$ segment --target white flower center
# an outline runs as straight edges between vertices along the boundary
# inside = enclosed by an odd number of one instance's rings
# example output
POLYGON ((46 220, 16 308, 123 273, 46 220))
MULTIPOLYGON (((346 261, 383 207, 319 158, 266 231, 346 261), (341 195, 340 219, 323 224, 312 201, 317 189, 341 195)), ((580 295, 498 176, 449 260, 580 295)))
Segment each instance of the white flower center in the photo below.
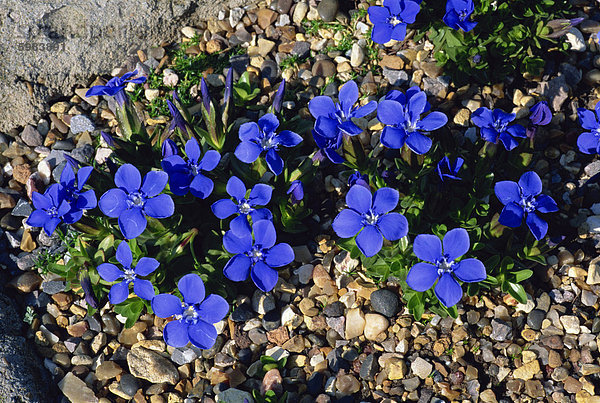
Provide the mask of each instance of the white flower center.
POLYGON ((124 269, 124 277, 125 281, 129 282, 133 281, 136 277, 136 275, 133 269, 129 268, 125 268, 127 269, 124 269))
POLYGON ((252 208, 247 201, 243 200, 238 206, 238 209, 241 214, 248 214, 252 209, 252 208))

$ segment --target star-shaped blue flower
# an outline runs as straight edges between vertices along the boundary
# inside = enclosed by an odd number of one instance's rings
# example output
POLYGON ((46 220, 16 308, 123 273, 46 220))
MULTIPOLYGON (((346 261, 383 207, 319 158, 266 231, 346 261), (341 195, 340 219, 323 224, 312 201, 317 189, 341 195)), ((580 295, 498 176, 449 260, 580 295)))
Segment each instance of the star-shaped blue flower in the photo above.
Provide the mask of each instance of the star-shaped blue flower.
POLYGON ((373 26, 371 37, 375 43, 384 44, 391 40, 404 41, 406 34, 407 24, 414 23, 416 16, 420 10, 419 3, 409 0, 383 0, 383 7, 377 6, 370 6, 368 9, 369 18, 373 26))
POLYGON ((446 12, 443 18, 444 23, 451 28, 458 30, 463 30, 464 32, 468 32, 474 28, 477 24, 477 22, 470 21, 470 17, 474 10, 474 4, 472 0, 448 0, 446 6, 446 12))
POLYGON ((581 152, 587 154, 600 154, 600 102, 598 102, 595 107, 595 113, 584 108, 578 108, 577 111, 580 125, 587 131, 579 135, 577 142, 578 147, 581 152))
POLYGON ((301 136, 289 130, 284 130, 279 133, 274 133, 280 124, 277 118, 273 113, 268 113, 258 119, 258 123, 254 122, 250 122, 242 124, 239 129, 239 138, 241 142, 237 147, 235 151, 235 156, 241 161, 247 163, 253 163, 260 155, 264 150, 266 153, 265 158, 269 168, 275 175, 279 175, 283 170, 284 162, 277 152, 279 146, 288 147, 293 147, 299 144, 302 140, 301 136))
POLYGON ((522 126, 518 124, 509 125, 517 116, 513 113, 507 113, 499 109, 491 110, 485 107, 481 107, 472 114, 471 119, 475 125, 479 127, 482 138, 485 140, 495 144, 499 141, 503 144, 506 150, 511 150, 517 147, 518 143, 515 137, 520 138, 526 137, 526 129, 522 126))
POLYGON ((113 285, 109 292, 109 301, 114 305, 118 304, 126 300, 129 294, 129 285, 133 282, 133 291, 139 297, 146 300, 151 300, 156 295, 151 281, 139 278, 150 274, 158 268, 159 262, 152 258, 144 257, 140 258, 135 267, 132 267, 133 259, 131 250, 126 241, 122 241, 118 246, 116 252, 116 259, 122 266, 124 270, 121 270, 115 265, 111 263, 103 263, 96 268, 101 278, 108 282, 113 282, 121 279, 123 280, 113 285))
POLYGON ((169 177, 164 171, 151 171, 146 174, 142 183, 140 171, 131 164, 125 164, 118 169, 114 178, 117 188, 110 189, 101 196, 99 206, 102 212, 109 217, 118 219, 119 228, 126 239, 133 239, 140 235, 145 229, 147 225, 146 216, 157 218, 165 218, 171 216, 174 212, 174 202, 168 194, 160 194, 166 186, 169 177))
POLYGON ((61 192, 71 208, 69 212, 65 214, 63 218, 65 223, 70 224, 77 222, 83 216, 83 210, 92 209, 97 206, 97 200, 94 190, 83 191, 83 187, 94 169, 89 166, 83 167, 78 170, 76 176, 70 163, 67 163, 63 169, 60 179, 61 192))
POLYGON ((487 276, 483 263, 477 259, 469 258, 456 261, 470 250, 470 241, 467 231, 462 228, 457 228, 447 232, 443 239, 443 249, 441 240, 436 235, 421 234, 416 237, 413 244, 413 252, 420 259, 425 261, 414 265, 410 270, 407 276, 406 283, 415 291, 422 292, 431 288, 437 280, 434 292, 438 299, 446 307, 452 307, 459 302, 463 294, 462 289, 457 279, 466 282, 477 282, 485 280, 487 276))
POLYGON ((114 77, 107 82, 106 85, 99 85, 91 87, 86 93, 86 97, 103 95, 110 96, 114 96, 117 103, 121 106, 125 104, 126 100, 124 90, 128 82, 137 83, 144 83, 147 78, 143 76, 134 78, 138 73, 136 69, 132 72, 129 72, 120 77, 114 77))
POLYGON ((462 179, 458 176, 458 172, 461 168, 464 163, 464 159, 458 156, 454 162, 455 163, 451 163, 448 156, 444 156, 438 163, 436 168, 439 176, 442 182, 445 182, 445 179, 461 180, 462 179))
POLYGON ((558 211, 558 206, 551 197, 541 193, 542 189, 542 182, 538 175, 533 171, 523 173, 518 182, 508 181, 502 181, 495 184, 495 194, 504 206, 498 221, 503 225, 510 227, 519 227, 524 217, 527 225, 536 239, 540 240, 546 235, 548 228, 548 224, 539 217, 535 212, 547 213, 558 211))
POLYGON ((26 222, 29 225, 33 227, 43 227, 47 235, 51 236, 54 231, 63 218, 72 208, 64 198, 59 184, 53 184, 42 194, 36 192, 32 192, 32 199, 35 210, 31 213, 26 222))

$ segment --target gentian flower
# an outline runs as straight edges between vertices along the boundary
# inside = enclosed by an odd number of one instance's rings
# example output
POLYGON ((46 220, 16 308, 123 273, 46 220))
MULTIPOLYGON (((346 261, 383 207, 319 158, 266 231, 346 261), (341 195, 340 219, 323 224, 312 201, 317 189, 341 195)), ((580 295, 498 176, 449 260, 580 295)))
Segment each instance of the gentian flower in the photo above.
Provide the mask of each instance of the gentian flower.
POLYGON ((99 304, 93 290, 90 278, 87 270, 81 270, 79 276, 80 285, 84 293, 84 298, 87 304, 93 308, 98 310, 99 304))
POLYGON ((364 187, 368 190, 370 191, 369 179, 367 175, 362 175, 359 171, 355 171, 348 179, 348 186, 351 187, 355 185, 363 186, 364 187))
POLYGON ((352 118, 361 118, 373 112, 377 107, 377 101, 372 101, 363 106, 355 105, 359 97, 359 92, 357 84, 353 81, 349 81, 341 87, 339 94, 339 103, 334 103, 330 97, 324 96, 317 96, 310 101, 308 107, 312 115, 316 120, 313 132, 313 136, 317 145, 330 160, 335 163, 340 163, 344 161, 342 157, 338 155, 336 151, 341 145, 343 139, 343 135, 353 136, 361 133, 362 129, 352 122, 352 118))
POLYGON ((453 164, 452 164, 447 156, 445 156, 437 163, 437 171, 440 178, 443 183, 445 178, 457 180, 463 180, 458 176, 458 172, 461 168, 464 163, 464 159, 458 156, 453 164))
POLYGON ((279 113, 281 109, 283 98, 285 91, 285 83, 286 85, 285 79, 283 79, 279 86, 277 91, 274 97, 272 105, 272 108, 275 113, 279 113))
POLYGON ((223 99, 224 104, 227 104, 230 100, 232 92, 233 82, 233 69, 234 68, 230 67, 227 74, 225 82, 224 96, 223 99))
POLYGON ((302 140, 301 136, 289 130, 284 130, 277 134, 275 132, 279 125, 277 117, 273 113, 268 113, 259 118, 258 123, 250 122, 242 124, 239 129, 239 136, 241 143, 236 147, 235 154, 240 161, 247 163, 252 163, 259 157, 262 151, 266 151, 266 161, 269 168, 275 175, 279 175, 283 170, 284 162, 277 152, 279 146, 288 147, 293 147, 299 144, 302 140))
POLYGON ((408 223, 405 217, 398 213, 389 213, 398 205, 399 195, 397 190, 385 187, 377 190, 373 196, 364 186, 355 185, 350 188, 346 196, 346 203, 349 208, 341 211, 333 221, 332 228, 340 238, 350 238, 357 234, 356 243, 360 251, 367 257, 373 256, 381 250, 384 238, 391 241, 399 240, 408 234, 408 223))
POLYGON ((475 125, 479 127, 482 138, 487 141, 497 144, 498 141, 502 142, 505 148, 509 151, 515 148, 518 144, 515 137, 523 138, 526 137, 526 129, 519 124, 509 125, 517 116, 513 113, 506 113, 499 109, 491 110, 485 107, 480 107, 472 114, 471 119, 475 125))
POLYGON ((220 154, 214 150, 207 151, 201 160, 201 150, 199 144, 196 139, 191 139, 186 142, 185 150, 187 157, 187 163, 180 155, 172 155, 163 159, 162 164, 163 170, 168 174, 171 193, 182 196, 190 192, 196 197, 203 199, 207 198, 211 194, 214 187, 214 182, 202 173, 211 171, 216 168, 221 158, 220 154))
POLYGON ((304 189, 303 184, 300 180, 296 180, 291 183, 291 184, 286 193, 286 194, 290 195, 290 197, 292 205, 297 204, 301 203, 300 202, 304 197, 304 189))
POLYGON ((83 210, 92 209, 97 206, 97 201, 95 193, 92 189, 84 191, 82 189, 94 169, 89 166, 83 167, 78 170, 76 177, 71 165, 68 162, 63 169, 60 179, 60 183, 61 189, 60 193, 70 205, 70 210, 63 217, 64 222, 68 224, 72 224, 80 220, 83 214, 83 210))
POLYGON ((124 270, 120 270, 117 266, 111 263, 102 263, 97 268, 98 273, 102 279, 108 282, 112 282, 123 279, 111 287, 108 297, 110 302, 114 305, 118 304, 126 300, 129 294, 129 285, 133 282, 133 291, 139 297, 146 300, 151 300, 156 295, 151 281, 139 278, 150 274, 158 268, 159 262, 153 258, 145 257, 140 258, 135 267, 132 267, 133 259, 131 250, 126 241, 121 241, 116 250, 116 259, 122 266, 124 270))
POLYGON ((169 157, 173 155, 177 155, 178 153, 177 147, 176 143, 172 140, 167 138, 163 142, 161 150, 162 152, 162 157, 165 158, 169 157))
POLYGON ((371 37, 375 43, 383 44, 389 42, 391 39, 401 41, 405 39, 406 35, 407 24, 414 23, 416 16, 420 11, 420 7, 417 2, 409 0, 383 0, 383 7, 377 6, 372 6, 368 8, 368 12, 369 18, 373 26, 371 37))
POLYGON ((207 113, 210 113, 210 97, 207 85, 204 79, 205 78, 201 78, 201 92, 203 104, 205 109, 206 109, 207 113))
POLYGON ((113 138, 110 134, 103 131, 101 131, 101 137, 104 141, 109 147, 114 147, 115 143, 113 138))
POLYGON ((159 294, 152 299, 151 306, 156 316, 163 318, 175 318, 164 326, 163 337, 168 345, 174 347, 184 347, 190 342, 196 347, 203 349, 209 349, 214 345, 217 335, 214 323, 220 322, 225 316, 229 310, 229 305, 224 298, 216 294, 212 294, 205 298, 205 289, 204 284, 198 275, 192 273, 184 276, 178 281, 178 288, 183 298, 183 301, 171 294, 159 294))
POLYGON ((474 4, 472 0, 448 0, 446 6, 446 12, 443 18, 444 23, 449 27, 457 30, 461 29, 465 32, 469 32, 471 30, 477 25, 477 22, 470 21, 470 17, 474 10, 474 4))
POLYGON ((540 101, 533 106, 530 110, 530 123, 527 129, 527 137, 531 138, 534 136, 538 126, 546 125, 549 124, 552 118, 552 113, 546 101, 540 101))
POLYGON ((43 227, 47 235, 51 236, 65 214, 71 210, 71 207, 62 194, 60 184, 53 184, 47 189, 43 195, 37 192, 32 192, 32 199, 35 210, 31 213, 26 222, 29 225, 33 227, 43 227))
POLYGON ((187 123, 181 113, 177 108, 170 100, 166 100, 170 113, 172 117, 172 120, 170 124, 168 132, 171 132, 178 128, 184 133, 188 134, 187 127, 187 123))
POLYGON ((264 292, 272 291, 278 280, 278 272, 273 268, 285 266, 294 260, 294 253, 290 245, 286 243, 275 244, 276 240, 276 232, 272 222, 267 220, 262 220, 253 223, 252 227, 254 235, 254 242, 251 233, 237 234, 230 230, 224 235, 223 244, 227 251, 235 254, 227 263, 224 268, 224 276, 233 281, 244 281, 250 276, 258 288, 264 292))
POLYGON ((567 19, 557 19, 549 21, 546 26, 550 28, 552 32, 546 35, 546 38, 558 38, 566 34, 569 30, 577 25, 585 19, 580 17, 579 18, 567 19))
POLYGON ((380 122, 386 125, 381 134, 381 143, 390 149, 400 149, 406 144, 415 154, 426 154, 432 146, 432 140, 423 133, 438 129, 444 126, 448 120, 445 114, 441 112, 432 112, 421 119, 421 114, 428 112, 431 106, 427 101, 426 94, 416 86, 407 90, 406 94, 396 90, 389 91, 384 100, 380 101, 377 110, 377 116, 380 122))
POLYGON ((253 223, 262 220, 272 220, 272 214, 267 208, 254 208, 258 206, 264 206, 270 201, 273 190, 271 186, 264 184, 256 184, 251 190, 247 199, 246 197, 247 189, 242 181, 234 175, 228 181, 226 188, 228 194, 235 199, 235 202, 230 199, 225 199, 219 200, 212 204, 211 208, 214 214, 220 219, 224 219, 234 214, 240 214, 230 222, 231 231, 241 235, 251 231, 250 224, 248 220, 249 215, 253 223))
POLYGON ((118 219, 119 228, 126 239, 133 239, 140 235, 145 229, 147 225, 146 216, 157 218, 165 218, 171 216, 174 212, 174 202, 168 194, 159 194, 166 186, 169 176, 163 171, 151 171, 146 174, 142 183, 140 171, 131 164, 125 164, 118 169, 115 175, 115 183, 117 187, 109 190, 102 195, 99 202, 99 206, 102 212, 109 217, 118 219))
POLYGON ((126 101, 124 90, 128 82, 136 83, 143 83, 146 81, 146 77, 142 76, 136 78, 132 78, 138 74, 137 69, 132 72, 125 73, 122 77, 113 77, 104 85, 99 85, 91 87, 86 93, 86 97, 103 95, 110 96, 114 96, 119 106, 123 106, 126 101))
POLYGON ((483 263, 477 259, 469 258, 457 262, 456 260, 469 251, 470 245, 469 235, 464 228, 456 228, 447 232, 443 239, 443 249, 441 240, 436 235, 421 234, 416 237, 413 244, 413 252, 420 259, 426 261, 415 264, 410 270, 407 276, 406 283, 415 291, 422 292, 431 288, 437 280, 434 292, 441 303, 448 308, 457 304, 462 296, 462 289, 457 279, 466 282, 477 282, 485 280, 487 276, 483 263))
POLYGON ((73 168, 77 168, 81 166, 80 162, 65 152, 63 152, 63 155, 65 159, 73 168))
POLYGON ((595 114, 592 112, 584 108, 578 108, 577 111, 580 125, 587 131, 579 135, 577 142, 580 152, 587 154, 596 154, 600 153, 600 102, 597 102, 595 108, 595 114))
POLYGON ((494 190, 496 195, 504 206, 498 221, 503 225, 510 227, 517 227, 521 225, 524 216, 527 225, 536 239, 540 240, 546 235, 548 228, 548 224, 535 214, 536 210, 542 213, 546 213, 558 211, 558 206, 551 197, 541 193, 542 189, 542 182, 538 175, 533 171, 523 173, 518 182, 508 181, 503 181, 496 183, 494 190))

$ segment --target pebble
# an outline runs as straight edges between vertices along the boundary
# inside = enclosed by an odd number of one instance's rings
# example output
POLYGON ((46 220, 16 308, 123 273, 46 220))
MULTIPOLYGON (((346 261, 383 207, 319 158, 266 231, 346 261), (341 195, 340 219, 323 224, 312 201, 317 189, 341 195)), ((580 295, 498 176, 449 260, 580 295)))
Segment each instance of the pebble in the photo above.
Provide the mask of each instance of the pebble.
POLYGON ((338 392, 342 395, 352 395, 360 390, 360 383, 353 375, 345 374, 341 374, 337 376, 335 385, 338 392))
POLYGON ((540 372, 540 367, 537 359, 529 362, 514 370, 513 373, 513 377, 517 379, 527 380, 531 379, 540 372))
POLYGON ((541 329, 542 323, 546 315, 547 314, 543 311, 539 309, 534 309, 528 314, 527 319, 527 325, 534 330, 538 330, 541 329))
POLYGON ((95 395, 93 390, 88 387, 85 382, 69 371, 58 384, 60 390, 72 403, 97 403, 98 399, 95 395))
POLYGON ((129 368, 131 374, 138 378, 144 379, 154 383, 160 383, 165 382, 174 385, 179 381, 179 374, 177 370, 169 360, 155 352, 142 347, 133 347, 127 355, 127 361, 129 368))
POLYGON ((580 327, 579 320, 576 316, 568 315, 564 315, 560 317, 560 321, 564 328, 567 334, 579 334, 580 332, 580 327))
POLYGON ((335 19, 338 9, 338 0, 322 0, 317 7, 318 15, 326 22, 331 22, 335 19))
POLYGON ((511 325, 501 320, 493 319, 492 322, 492 332, 490 336, 493 340, 498 341, 504 341, 509 338, 512 332, 512 328, 511 325))
POLYGON ((389 326, 389 321, 383 315, 371 313, 367 313, 365 317, 364 335, 367 340, 374 340, 378 339, 378 336, 386 331, 389 326))
POLYGON ((373 292, 370 297, 371 306, 374 311, 379 313, 389 318, 393 317, 398 313, 399 309, 399 299, 397 294, 389 290, 385 289, 381 289, 373 292))
POLYGON ((30 125, 26 125, 21 134, 21 138, 25 144, 32 147, 41 146, 43 143, 43 136, 34 127, 30 125))
POLYGON ((433 365, 421 357, 417 357, 411 364, 411 372, 415 375, 422 379, 426 379, 431 373, 433 369, 433 365))
POLYGON ((358 308, 348 309, 348 311, 346 314, 346 318, 345 339, 350 340, 363 334, 365 327, 366 322, 363 312, 358 308))
POLYGON ((350 63, 352 67, 357 67, 361 66, 364 61, 365 57, 365 54, 363 49, 358 43, 354 43, 351 48, 350 63))
POLYGON ((360 369, 360 378, 368 381, 373 380, 379 369, 379 366, 376 358, 374 354, 370 354, 363 360, 360 369))
POLYGON ((570 50, 577 52, 583 52, 587 49, 586 45, 585 40, 582 33, 576 28, 572 26, 565 35, 567 41, 570 45, 570 50))
POLYGON ((266 294, 259 290, 256 290, 253 295, 252 300, 252 306, 254 311, 262 315, 275 309, 276 307, 274 297, 270 294, 266 294))
POLYGON ((95 126, 93 122, 87 116, 83 115, 76 115, 71 118, 70 127, 72 133, 75 134, 81 133, 87 131, 91 132, 95 130, 95 126))
POLYGON ((264 395, 267 391, 271 390, 278 394, 282 393, 283 389, 283 380, 279 371, 276 367, 266 372, 263 378, 260 389, 261 394, 264 395))
POLYGON ((589 262, 588 271, 587 276, 586 283, 590 285, 600 284, 600 257, 596 257, 589 262))

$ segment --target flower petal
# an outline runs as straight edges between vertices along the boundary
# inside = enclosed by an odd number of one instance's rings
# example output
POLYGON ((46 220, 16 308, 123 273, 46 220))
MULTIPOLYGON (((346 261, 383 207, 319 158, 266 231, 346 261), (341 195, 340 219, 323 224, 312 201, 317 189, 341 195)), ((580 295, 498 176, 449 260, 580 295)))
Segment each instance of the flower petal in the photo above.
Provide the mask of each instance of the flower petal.
POLYGON ((371 38, 373 42, 380 44, 384 44, 390 41, 392 37, 393 27, 392 25, 386 22, 384 22, 374 25, 371 34, 371 38))
POLYGON ((140 208, 134 208, 123 211, 119 216, 118 221, 119 227, 123 235, 127 239, 132 239, 142 234, 145 229, 147 225, 147 221, 140 208))
POLYGON ((139 297, 145 300, 151 300, 156 295, 152 284, 150 281, 138 278, 136 278, 133 282, 134 285, 133 288, 134 293, 139 297))
POLYGON ((223 244, 225 248, 229 253, 233 253, 235 254, 249 252, 252 247, 252 239, 250 231, 242 233, 242 232, 227 231, 223 238, 223 244))
POLYGON ((364 131, 350 120, 348 120, 343 122, 338 126, 339 130, 340 130, 350 136, 354 136, 359 134, 363 132, 364 131))
POLYGON ((469 258, 461 261, 457 263, 454 267, 453 272, 461 281, 466 282, 477 282, 485 280, 487 276, 486 270, 484 264, 477 259, 469 258))
POLYGON ((542 213, 545 213, 554 212, 558 211, 558 207, 556 203, 550 196, 543 194, 542 194, 537 197, 536 202, 536 209, 542 213))
POLYGON ((514 138, 506 131, 501 133, 500 133, 499 137, 500 141, 503 145, 507 151, 508 151, 512 150, 518 146, 518 143, 515 138, 514 138))
POLYGON ((101 263, 97 268, 98 273, 102 279, 108 282, 112 282, 124 276, 124 274, 116 265, 109 263, 101 263))
POLYGON ((198 310, 201 319, 208 323, 216 323, 222 320, 226 315, 229 311, 229 305, 225 299, 219 295, 214 294, 210 294, 205 300, 200 303, 198 310))
POLYGON ((332 224, 332 228, 339 237, 344 238, 348 238, 352 237, 358 233, 363 227, 362 216, 353 210, 349 209, 344 209, 337 215, 332 224))
MULTIPOLYGON (((244 214, 241 214, 236 217, 230 222, 230 229, 233 234, 237 236, 243 237, 247 234, 247 240, 252 240, 250 235, 252 230, 250 224, 248 220, 248 216, 244 214)), ((240 253, 238 252, 231 252, 234 253, 240 253)))
POLYGON ((251 191, 248 200, 252 206, 258 206, 256 205, 262 206, 267 205, 271 199, 273 188, 266 184, 261 184, 259 183, 254 186, 251 191))
POLYGON ((199 164, 199 168, 203 171, 208 172, 214 170, 218 165, 221 159, 221 155, 215 150, 208 150, 204 155, 202 159, 199 164))
POLYGON ((153 272, 159 267, 160 263, 156 259, 147 257, 141 257, 137 263, 134 271, 137 276, 146 276, 153 272))
POLYGON ((439 277, 437 267, 431 264, 422 262, 414 265, 410 270, 407 276, 406 281, 407 285, 414 290, 419 292, 423 292, 431 288, 439 277))
POLYGON ((185 149, 186 155, 189 161, 196 163, 199 161, 201 154, 201 150, 199 144, 197 140, 192 138, 193 139, 188 140, 185 145, 185 149))
POLYGON ((118 217, 122 212, 126 210, 128 206, 127 203, 128 197, 126 193, 121 189, 117 188, 113 188, 104 193, 101 197, 99 201, 98 205, 100 209, 105 215, 109 217, 114 218, 118 217))
POLYGON ((461 287, 455 278, 449 273, 443 273, 440 279, 435 287, 434 291, 436 295, 439 300, 445 307, 449 308, 457 304, 462 298, 463 292, 461 287))
POLYGON ((405 23, 398 23, 397 25, 392 28, 391 35, 391 39, 399 41, 403 41, 404 40, 406 36, 407 24, 405 23))
POLYGON ((267 220, 261 220, 253 224, 254 240, 255 238, 255 245, 264 248, 271 248, 275 244, 276 240, 276 232, 274 226, 272 222, 267 220))
POLYGON ((180 173, 188 173, 188 168, 187 164, 180 155, 172 155, 167 157, 162 160, 161 165, 164 171, 170 175, 177 172, 180 173))
POLYGON ((381 250, 383 243, 383 237, 376 227, 373 225, 366 225, 363 229, 356 237, 356 243, 359 249, 366 257, 370 257, 375 255, 381 250))
POLYGON ((294 258, 294 254, 293 250, 289 244, 285 243, 281 243, 275 245, 264 252, 264 260, 267 265, 271 267, 281 267, 293 262, 294 258))
POLYGON ((217 332, 214 326, 202 320, 200 320, 196 323, 188 326, 188 334, 189 338, 193 345, 201 349, 210 349, 215 343, 217 335, 217 332))
POLYGON ((151 302, 151 306, 153 311, 155 315, 161 318, 167 318, 172 316, 181 314, 182 312, 181 300, 177 297, 173 295, 169 294, 159 294, 154 297, 151 302))
POLYGON ((493 117, 492 112, 489 108, 485 107, 479 107, 471 116, 471 121, 477 126, 481 128, 485 127, 489 127, 493 125, 493 121, 494 121, 493 117))
POLYGON ((424 135, 419 132, 412 132, 407 136, 406 141, 407 146, 415 153, 421 155, 427 153, 431 148, 432 144, 432 140, 428 137, 424 135))
POLYGON ((249 142, 253 140, 257 141, 259 138, 260 130, 258 124, 254 122, 248 122, 241 125, 238 132, 239 139, 243 142, 249 142))
POLYGON ((275 149, 276 148, 272 148, 267 151, 266 156, 266 161, 269 168, 275 175, 280 175, 283 170, 284 163, 282 159, 278 154, 275 149))
POLYGON ((406 141, 407 135, 406 131, 403 128, 386 126, 388 127, 384 127, 380 140, 383 145, 391 149, 401 149, 404 145, 406 141))
POLYGON ((373 202, 372 206, 373 212, 380 215, 391 211, 397 206, 399 198, 399 193, 397 190, 387 187, 378 189, 373 196, 373 202))
POLYGON ((421 234, 416 236, 413 245, 413 253, 420 259, 429 262, 434 263, 442 257, 442 242, 437 236, 428 234, 421 234))
POLYGON ((94 190, 90 189, 90 190, 80 193, 75 203, 75 208, 80 210, 89 209, 94 209, 97 205, 97 201, 96 196, 94 190))
POLYGON ((132 264, 133 259, 131 249, 126 241, 121 241, 117 248, 116 253, 116 258, 118 262, 122 264, 126 268, 130 268, 132 264))
POLYGON ((253 142, 247 141, 242 141, 236 148, 234 153, 237 158, 241 161, 247 163, 251 163, 255 161, 259 156, 262 150, 262 148, 257 144, 253 142))
POLYGON ((123 164, 117 171, 114 179, 116 186, 125 190, 129 193, 132 193, 140 189, 141 181, 141 176, 139 171, 136 167, 131 164, 123 164))
POLYGON ((385 239, 392 241, 398 240, 402 238, 408 234, 408 222, 406 218, 402 215, 398 213, 389 213, 380 218, 377 223, 377 227, 385 239))
POLYGON ((223 199, 217 201, 211 205, 211 209, 213 213, 216 217, 220 219, 224 219, 238 212, 238 207, 232 200, 228 199, 223 199))
POLYGON ((426 131, 432 131, 438 129, 442 127, 447 123, 448 119, 444 113, 440 112, 432 112, 426 116, 417 123, 417 128, 426 131))
POLYGON ((308 107, 311 114, 316 119, 322 116, 326 116, 335 115, 335 105, 333 101, 330 97, 324 96, 316 96, 309 102, 308 107))
POLYGON ((140 190, 144 193, 146 197, 152 197, 156 196, 162 192, 166 185, 168 181, 168 174, 163 171, 150 171, 145 175, 143 183, 140 190))
POLYGON ((543 220, 533 212, 530 212, 526 219, 526 223, 529 228, 534 236, 538 241, 544 238, 548 230, 548 223, 543 220))
POLYGON ((510 126, 506 128, 506 131, 511 134, 510 135, 514 137, 525 138, 526 136, 526 128, 519 124, 515 124, 510 126))
POLYGON ((199 275, 192 273, 185 275, 178 281, 178 288, 182 295, 183 301, 189 304, 194 304, 199 303, 204 300, 205 296, 205 287, 203 282, 199 275))
POLYGON ((228 181, 226 186, 226 190, 229 195, 235 198, 238 202, 243 199, 245 199, 247 190, 242 180, 235 176, 232 176, 228 181))
POLYGON ((585 132, 578 136, 577 143, 579 149, 582 153, 589 154, 594 154, 598 153, 598 150, 600 143, 597 136, 590 132, 585 132))
POLYGON ((523 218, 524 212, 523 208, 516 203, 515 202, 511 202, 504 207, 498 219, 499 223, 505 226, 514 228, 520 226, 523 218))
POLYGON ((45 222, 43 226, 44 230, 48 236, 51 236, 55 230, 58 225, 60 224, 61 220, 58 218, 50 218, 49 220, 45 222))
POLYGON ((402 124, 405 120, 404 115, 404 111, 402 106, 399 102, 392 100, 383 100, 378 103, 377 109, 377 117, 380 122, 386 125, 397 125, 402 124))
POLYGON ((29 226, 36 227, 43 227, 45 223, 49 220, 50 220, 50 215, 45 211, 41 209, 37 209, 32 212, 28 218, 26 222, 29 226))
POLYGON ((72 165, 68 162, 64 167, 62 172, 60 176, 60 182, 63 186, 72 188, 75 187, 75 173, 74 173, 72 165))
POLYGON ((577 111, 579 119, 580 124, 584 129, 589 130, 593 130, 597 129, 599 125, 596 117, 594 113, 586 109, 582 108, 578 108, 577 111))
POLYGON ((448 255, 448 259, 453 261, 457 259, 467 253, 470 248, 470 241, 468 233, 464 228, 456 228, 451 230, 446 233, 443 239, 443 251, 444 255, 448 255))
POLYGON ((298 134, 289 130, 284 130, 276 135, 276 139, 279 145, 286 147, 293 147, 297 145, 303 141, 302 137, 298 134))
POLYGON ((349 80, 342 86, 339 92, 338 98, 340 103, 341 108, 345 116, 348 116, 353 106, 358 100, 359 96, 359 92, 357 84, 353 80, 349 80))
POLYGON ((542 190, 542 182, 540 178, 535 171, 528 171, 523 174, 520 178, 518 182, 524 196, 535 196, 540 194, 542 190))
POLYGON ((346 196, 346 203, 348 207, 362 214, 368 213, 372 206, 372 197, 371 192, 362 186, 355 185, 351 187, 346 196))
POLYGON ((32 200, 35 208, 38 209, 45 209, 43 210, 50 209, 53 205, 52 200, 47 196, 35 191, 33 192, 32 193, 32 200))
POLYGON ((163 333, 163 337, 167 345, 178 348, 179 347, 185 347, 189 342, 188 330, 189 326, 187 323, 182 320, 176 320, 167 323, 164 328, 163 333))
POLYGON ((386 7, 376 6, 372 6, 368 8, 369 21, 370 20, 372 24, 377 25, 375 24, 385 23, 390 16, 390 12, 386 7))
POLYGON ((143 210, 146 215, 155 218, 164 218, 172 216, 174 212, 174 203, 171 197, 167 194, 161 194, 157 196, 147 199, 143 210))
POLYGON ((370 102, 364 105, 357 108, 353 111, 351 113, 351 117, 354 118, 360 118, 368 115, 377 109, 378 104, 377 101, 370 101, 370 102))
POLYGON ((248 256, 241 254, 237 254, 230 259, 225 266, 223 270, 224 275, 231 281, 243 281, 247 279, 250 273, 251 264, 251 260, 248 256))
POLYGON ((279 125, 279 122, 276 116, 272 113, 267 113, 258 119, 258 126, 262 129, 263 133, 268 134, 275 132, 279 125))
POLYGON ((121 282, 114 284, 111 288, 108 295, 109 300, 111 304, 115 305, 119 304, 127 299, 129 295, 129 285, 127 281, 121 281, 121 282))
POLYGON ((268 292, 272 290, 276 284, 278 280, 278 272, 272 268, 262 261, 258 261, 254 266, 251 272, 251 278, 258 288, 264 292, 268 292))
POLYGON ((501 203, 505 205, 512 202, 517 202, 521 200, 521 195, 519 187, 517 183, 512 181, 500 181, 495 184, 494 189, 496 195, 501 203))

